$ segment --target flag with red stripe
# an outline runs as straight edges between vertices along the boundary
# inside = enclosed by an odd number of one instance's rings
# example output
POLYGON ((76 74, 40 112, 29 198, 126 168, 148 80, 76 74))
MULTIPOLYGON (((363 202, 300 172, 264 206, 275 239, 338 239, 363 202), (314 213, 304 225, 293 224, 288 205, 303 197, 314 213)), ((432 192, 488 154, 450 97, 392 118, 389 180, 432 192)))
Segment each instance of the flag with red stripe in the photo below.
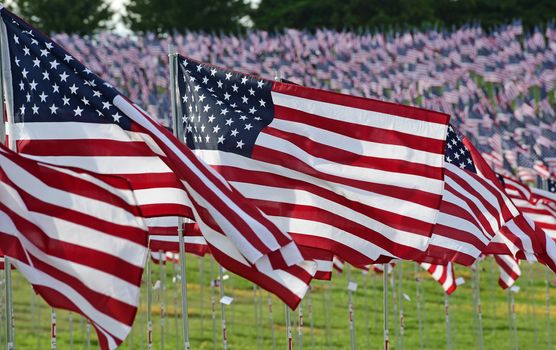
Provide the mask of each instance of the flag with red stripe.
POLYGON ((426 250, 442 197, 444 144, 449 116, 441 113, 257 78, 179 57, 178 66, 179 101, 184 123, 185 143, 202 159, 213 166, 239 192, 251 200, 279 227, 290 233, 297 243, 328 250, 355 266, 364 266, 383 256, 413 259, 426 250))
MULTIPOLYGON (((180 215, 196 219, 209 246, 220 246, 218 255, 210 249, 221 265, 230 270, 226 263, 236 264, 241 259, 241 275, 253 281, 268 278, 257 274, 257 265, 266 271, 261 274, 273 274, 274 267, 290 267, 301 274, 303 285, 310 280, 296 265, 304 260, 289 234, 275 225, 252 202, 247 200, 219 174, 198 158, 163 127, 47 37, 2 7, 0 29, 2 37, 2 60, 10 140, 18 151, 53 164, 76 167, 106 174, 117 174, 123 176, 130 182, 145 216, 159 216, 180 215), (209 241, 206 235, 224 242, 209 241), (206 233, 202 227, 211 228, 206 233), (271 260, 272 268, 267 266, 271 260)), ((290 292, 297 298, 288 298, 289 303, 298 300, 302 287, 290 292)), ((288 294, 280 290, 281 295, 288 294)))
POLYGON ((445 265, 438 265, 426 263, 420 263, 421 267, 427 271, 431 276, 435 280, 441 285, 444 290, 446 294, 450 295, 457 289, 457 285, 455 277, 453 264, 449 263, 445 265))
POLYGON ((511 201, 505 194, 496 176, 472 144, 465 138, 461 138, 451 125, 446 139, 445 184, 441 207, 428 250, 428 256, 443 261, 451 261, 470 266, 480 255, 502 227, 519 213, 511 201))
POLYGON ((125 179, 104 176, 86 173, 39 163, 22 157, 0 145, 0 248, 50 306, 79 313, 90 320, 96 329, 101 349, 113 349, 123 342, 130 330, 137 311, 140 293, 141 276, 147 256, 147 229, 132 191, 125 179))
POLYGON ((495 260, 499 268, 500 273, 498 283, 502 289, 506 289, 513 286, 521 274, 521 270, 519 266, 519 261, 511 256, 507 255, 494 255, 495 260))

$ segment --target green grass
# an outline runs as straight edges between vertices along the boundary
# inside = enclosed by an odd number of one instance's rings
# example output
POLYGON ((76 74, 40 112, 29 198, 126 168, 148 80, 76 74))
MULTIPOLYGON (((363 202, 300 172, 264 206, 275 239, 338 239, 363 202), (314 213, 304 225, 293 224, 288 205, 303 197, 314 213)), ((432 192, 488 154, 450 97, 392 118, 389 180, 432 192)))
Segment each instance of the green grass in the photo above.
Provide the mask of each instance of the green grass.
MULTIPOLYGON (((348 318, 348 305, 347 278, 345 270, 341 275, 335 274, 332 282, 314 281, 311 296, 314 327, 310 329, 309 300, 303 302, 304 313, 303 348, 312 349, 313 338, 316 349, 350 349, 350 336, 348 318)), ((423 331, 419 334, 416 297, 415 263, 404 262, 396 267, 396 280, 401 266, 403 274, 402 290, 412 299, 403 301, 405 328, 403 340, 405 349, 419 349, 421 340, 426 349, 446 349, 446 329, 443 294, 439 284, 432 280, 425 271, 419 268, 418 272, 423 281, 424 301, 420 304, 423 331)), ((230 349, 272 349, 271 325, 267 303, 268 292, 259 290, 255 297, 252 284, 236 276, 231 276, 225 283, 226 294, 235 298, 233 304, 226 309, 230 349)), ((532 266, 525 263, 522 267, 523 276, 517 283, 522 289, 515 295, 519 346, 523 349, 549 349, 547 328, 545 270, 540 264, 532 266)), ((50 349, 50 308, 37 296, 33 297, 29 286, 19 273, 14 271, 13 278, 14 293, 16 349, 50 349)), ((217 277, 216 270, 210 274, 210 258, 188 257, 187 261, 191 349, 214 349, 212 335, 210 276, 217 277), (203 266, 203 282, 201 286, 201 263, 203 266)), ((352 279, 358 283, 358 290, 353 294, 357 349, 382 349, 382 276, 372 272, 366 276, 359 270, 352 269, 352 279)), ((497 286, 498 270, 490 259, 480 263, 480 270, 484 341, 484 349, 513 349, 513 334, 509 328, 507 294, 497 286)), ((478 348, 478 329, 473 307, 470 269, 457 267, 456 274, 467 280, 449 299, 452 349, 478 348)), ((176 331, 181 328, 181 319, 177 320, 174 299, 179 285, 171 281, 175 273, 172 266, 166 266, 167 315, 165 326, 165 349, 180 349, 176 331)), ((132 334, 120 348, 125 349, 146 349, 146 305, 145 288, 143 288, 141 311, 136 319, 132 334)), ((276 349, 286 349, 285 310, 283 304, 272 297, 276 349)), ((392 289, 389 284, 389 311, 391 349, 400 349, 402 340, 398 332, 399 316, 395 316, 394 309, 399 310, 399 303, 394 304, 392 289)), ((68 315, 66 311, 58 310, 58 349, 69 349, 70 340, 68 315)), ((153 291, 153 349, 161 349, 160 341, 159 292, 153 291)), ((74 349, 86 349, 85 324, 81 318, 74 314, 73 321, 74 349)), ((216 305, 216 348, 221 350, 220 305, 216 305)), ((97 348, 96 334, 91 330, 91 349, 97 348)), ((159 268, 153 265, 153 282, 159 278, 159 268)), ((297 329, 293 328, 294 348, 298 349, 297 329)), ((2 318, 2 342, 5 341, 5 314, 2 318)), ((550 330, 552 344, 556 345, 556 330, 550 330)), ((552 326, 556 325, 556 311, 552 308, 552 326)), ((555 289, 550 287, 551 298, 555 297, 555 289)), ((292 319, 297 320, 297 312, 292 312, 292 319)), ((218 301, 218 291, 214 292, 218 301)))

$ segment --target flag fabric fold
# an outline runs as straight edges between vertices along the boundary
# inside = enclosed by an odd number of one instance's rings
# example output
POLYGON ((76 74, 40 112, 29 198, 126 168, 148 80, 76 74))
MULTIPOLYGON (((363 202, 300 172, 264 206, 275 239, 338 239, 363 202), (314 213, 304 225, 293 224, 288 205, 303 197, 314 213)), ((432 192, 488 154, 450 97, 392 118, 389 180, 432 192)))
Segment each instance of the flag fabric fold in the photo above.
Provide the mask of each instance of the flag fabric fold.
POLYGON ((0 27, 2 63, 6 100, 9 140, 18 152, 51 164, 81 168, 103 174, 116 174, 126 178, 130 183, 144 215, 150 217, 178 215, 194 219, 217 260, 222 266, 251 280, 263 283, 266 289, 282 297, 290 306, 295 307, 304 294, 315 270, 314 263, 305 262, 297 246, 289 234, 275 225, 253 204, 232 188, 224 178, 196 156, 167 130, 54 42, 2 7, 0 27))
POLYGON ((278 82, 271 81, 223 69, 178 56, 178 94, 186 144, 202 159, 211 165, 240 193, 249 199, 279 227, 290 234, 298 244, 327 250, 356 266, 365 266, 383 256, 412 259, 426 251, 442 195, 444 145, 449 116, 441 113, 278 82))
POLYGON ((49 305, 79 313, 90 320, 95 328, 102 349, 114 349, 123 342, 130 330, 138 308, 142 272, 147 256, 147 228, 130 186, 125 179, 81 172, 40 163, 20 156, 0 145, 0 249, 33 286, 34 290, 42 296, 49 305))

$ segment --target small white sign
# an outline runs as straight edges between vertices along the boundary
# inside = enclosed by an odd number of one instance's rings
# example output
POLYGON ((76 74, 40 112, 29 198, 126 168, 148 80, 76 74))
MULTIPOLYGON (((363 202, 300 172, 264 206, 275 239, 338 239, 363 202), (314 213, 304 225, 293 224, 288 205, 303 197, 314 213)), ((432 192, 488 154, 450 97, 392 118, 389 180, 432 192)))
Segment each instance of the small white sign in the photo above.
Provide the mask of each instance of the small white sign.
POLYGON ((220 299, 220 303, 221 303, 228 306, 229 305, 233 302, 233 298, 228 296, 224 296, 220 299))
POLYGON ((358 287, 357 283, 350 281, 348 285, 348 290, 352 292, 355 292, 357 289, 357 285, 358 287))
POLYGON ((461 285, 465 283, 465 279, 462 277, 458 277, 455 282, 456 286, 457 286, 461 285))
POLYGON ((230 276, 226 274, 222 276, 222 278, 224 281, 229 279, 230 277, 230 276))
POLYGON ((410 296, 404 293, 403 292, 403 296, 407 301, 411 301, 411 300, 410 296))
POLYGON ((157 290, 160 289, 161 285, 161 284, 160 280, 157 280, 154 285, 153 288, 153 290, 157 290))
POLYGON ((510 290, 515 293, 519 292, 520 291, 520 287, 516 285, 515 285, 511 287, 510 286, 510 290))

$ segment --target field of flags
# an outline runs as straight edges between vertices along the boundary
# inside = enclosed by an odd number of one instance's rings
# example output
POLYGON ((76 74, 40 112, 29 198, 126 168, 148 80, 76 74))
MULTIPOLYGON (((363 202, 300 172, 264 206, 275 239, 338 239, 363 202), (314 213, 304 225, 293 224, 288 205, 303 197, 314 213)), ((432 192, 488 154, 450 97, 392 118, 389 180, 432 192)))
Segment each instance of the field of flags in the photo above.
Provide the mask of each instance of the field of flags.
MULTIPOLYGON (((507 297, 508 342, 517 350, 522 327, 534 327, 534 342, 544 337, 551 348, 551 281, 556 270, 556 118, 555 106, 556 32, 551 25, 526 35, 518 22, 485 34, 477 25, 446 31, 391 33, 320 32, 249 33, 242 37, 191 33, 158 39, 151 35, 126 38, 103 32, 91 39, 58 35, 51 39, 2 7, 0 29, 3 112, 0 153, 0 249, 5 258, 4 338, 7 350, 18 347, 16 300, 22 301, 12 282, 12 265, 51 308, 50 348, 57 349, 57 310, 67 310, 86 323, 88 340, 95 329, 94 347, 114 350, 135 333, 138 343, 126 342, 130 348, 152 348, 156 333, 152 295, 159 290, 158 346, 164 348, 169 306, 164 288, 173 281, 175 327, 168 348, 232 347, 234 306, 251 290, 255 312, 254 329, 270 328, 273 349, 279 337, 287 348, 315 346, 315 337, 331 337, 329 306, 343 300, 347 327, 340 331, 343 348, 356 349, 364 338, 370 343, 370 316, 382 324, 372 331, 381 338, 377 347, 403 349, 406 331, 423 349, 428 322, 421 312, 431 306, 421 296, 424 291, 421 275, 428 274, 439 284, 436 302, 442 306, 443 342, 430 347, 456 348, 453 308, 461 308, 476 329, 471 334, 478 349, 491 348, 487 341, 494 331, 482 324, 487 300, 493 299, 494 275, 507 297), (530 295, 544 291, 544 314, 534 297, 516 304, 519 278, 527 278, 530 295), (196 324, 204 318, 192 313, 191 300, 205 301, 213 327, 196 324), (413 299, 404 289, 407 284, 418 295, 411 304, 413 328, 405 328, 404 305, 413 299), (472 300, 460 303, 452 296, 463 283, 471 284, 472 300), (202 277, 193 292, 188 289, 191 259, 202 277), (321 290, 325 315, 313 315, 312 300, 321 290), (193 332, 212 330, 212 345, 193 332), (361 298, 365 301, 366 328, 360 326, 361 298), (211 265, 208 285, 204 264, 207 254, 211 265), (526 326, 517 316, 527 306, 526 326), (311 325, 303 333, 306 312, 311 325), (164 273, 163 262, 176 268, 164 273), (229 288, 230 279, 244 286, 229 288), (337 280, 334 269, 345 276, 337 280), (151 270, 158 264, 159 277, 151 270)), ((261 332, 248 334, 252 343, 237 348, 268 348, 261 332)), ((327 348, 339 348, 328 339, 327 348)), ((526 343, 532 342, 529 328, 526 343)))

